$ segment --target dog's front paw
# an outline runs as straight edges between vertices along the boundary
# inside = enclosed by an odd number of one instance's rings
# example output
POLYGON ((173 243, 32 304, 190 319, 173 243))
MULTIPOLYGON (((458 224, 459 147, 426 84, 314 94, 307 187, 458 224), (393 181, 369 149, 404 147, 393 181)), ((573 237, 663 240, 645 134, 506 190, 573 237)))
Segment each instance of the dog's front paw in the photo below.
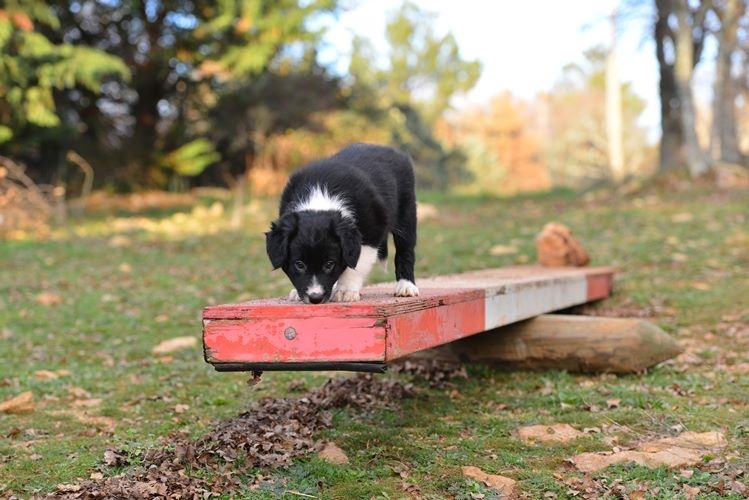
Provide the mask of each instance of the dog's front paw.
POLYGON ((414 297, 419 296, 419 289, 414 283, 409 280, 401 279, 396 284, 395 292, 395 296, 400 297, 414 297))
POLYGON ((292 288, 288 295, 288 300, 291 301, 299 301, 301 300, 297 291, 296 288, 292 288))
POLYGON ((360 300, 360 295, 359 290, 351 289, 340 289, 335 292, 333 296, 333 300, 337 302, 355 302, 360 300))

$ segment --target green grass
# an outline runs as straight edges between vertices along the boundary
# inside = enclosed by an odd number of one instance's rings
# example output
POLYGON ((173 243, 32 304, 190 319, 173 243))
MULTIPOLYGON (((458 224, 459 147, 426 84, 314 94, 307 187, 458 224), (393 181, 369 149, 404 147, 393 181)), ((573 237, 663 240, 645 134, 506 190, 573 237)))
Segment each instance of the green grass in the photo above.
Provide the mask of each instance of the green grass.
MULTIPOLYGON (((332 498, 403 498, 403 483, 411 484, 428 498, 492 496, 494 492, 461 474, 461 465, 476 465, 486 472, 512 476, 531 499, 553 492, 564 498, 569 489, 558 476, 576 474, 565 469, 565 459, 579 452, 610 449, 600 433, 565 445, 534 446, 521 444, 511 433, 522 424, 568 422, 581 429, 616 422, 631 429, 624 442, 667 435, 675 424, 694 431, 723 430, 728 438, 727 460, 736 467, 746 467, 749 450, 749 375, 734 372, 731 366, 749 362, 749 192, 719 192, 699 188, 669 193, 654 191, 628 196, 596 191, 578 199, 569 192, 502 200, 428 195, 442 216, 420 224, 417 276, 531 262, 535 259, 534 236, 547 221, 555 220, 571 226, 593 257, 593 264, 620 266, 614 297, 596 306, 616 314, 649 313, 657 324, 687 344, 694 364, 670 364, 637 376, 584 376, 561 372, 507 373, 481 366, 469 367, 470 377, 445 390, 422 388, 420 397, 404 400, 398 410, 337 410, 333 426, 321 436, 338 444, 351 458, 347 466, 332 466, 312 456, 286 469, 262 472, 271 476, 257 491, 240 493, 249 497, 298 498, 297 493, 332 498), (497 244, 516 246, 517 253, 492 257, 490 249, 497 244), (607 409, 606 399, 622 399, 619 408, 607 409)), ((203 361, 199 346, 161 358, 150 353, 158 342, 175 336, 200 335, 200 312, 203 305, 285 294, 290 286, 280 272, 270 273, 262 234, 274 212, 273 201, 254 202, 242 231, 229 231, 226 215, 195 212, 88 218, 68 226, 52 239, 2 242, 0 251, 0 402, 24 391, 34 392, 35 411, 17 415, 0 415, 0 495, 44 493, 88 477, 107 447, 146 449, 175 434, 199 435, 219 419, 234 415, 260 397, 287 395, 290 381, 303 377, 311 389, 325 381, 325 374, 266 373, 261 384, 248 389, 243 374, 217 373, 203 361), (34 374, 40 370, 66 370, 70 373, 54 380, 38 380, 34 374), (62 304, 45 306, 36 301, 41 292, 60 296, 62 304), (76 401, 100 399, 89 407, 75 407, 76 401), (178 414, 176 405, 189 406, 178 414)), ((620 481, 627 492, 645 485, 661 488, 655 499, 681 496, 683 484, 702 486, 706 495, 721 478, 717 473, 699 469, 688 480, 671 471, 617 465, 595 476, 596 481, 620 481)), ((380 282, 391 277, 378 269, 372 278, 380 282)))

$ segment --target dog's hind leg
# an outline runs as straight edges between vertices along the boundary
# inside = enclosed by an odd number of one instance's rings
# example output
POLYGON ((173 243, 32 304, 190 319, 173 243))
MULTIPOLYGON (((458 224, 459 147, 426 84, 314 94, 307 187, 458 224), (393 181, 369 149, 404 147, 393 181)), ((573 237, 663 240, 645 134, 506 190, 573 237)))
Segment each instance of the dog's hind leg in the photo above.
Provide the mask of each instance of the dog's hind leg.
POLYGON ((395 291, 395 295, 400 297, 415 296, 419 296, 419 290, 415 283, 414 271, 415 261, 416 231, 417 223, 415 202, 406 204, 400 218, 401 227, 397 228, 393 232, 395 251, 395 272, 397 281, 395 291))
POLYGON ((380 265, 384 271, 388 271, 387 270, 388 247, 387 234, 386 237, 380 245, 377 250, 377 259, 380 265))

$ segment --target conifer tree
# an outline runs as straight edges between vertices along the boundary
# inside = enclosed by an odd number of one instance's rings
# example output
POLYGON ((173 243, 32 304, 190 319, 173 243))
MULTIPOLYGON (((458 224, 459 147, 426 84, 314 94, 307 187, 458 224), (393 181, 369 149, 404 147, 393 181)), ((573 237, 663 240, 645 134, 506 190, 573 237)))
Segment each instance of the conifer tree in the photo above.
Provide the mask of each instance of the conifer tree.
POLYGON ((130 74, 125 64, 119 58, 92 47, 53 42, 41 32, 42 28, 59 29, 60 23, 52 8, 40 0, 8 0, 0 11, 0 149, 6 153, 25 154, 29 146, 34 146, 39 136, 59 131, 64 126, 55 98, 56 92, 81 87, 95 94, 99 93, 106 78, 111 77, 127 79, 130 74))

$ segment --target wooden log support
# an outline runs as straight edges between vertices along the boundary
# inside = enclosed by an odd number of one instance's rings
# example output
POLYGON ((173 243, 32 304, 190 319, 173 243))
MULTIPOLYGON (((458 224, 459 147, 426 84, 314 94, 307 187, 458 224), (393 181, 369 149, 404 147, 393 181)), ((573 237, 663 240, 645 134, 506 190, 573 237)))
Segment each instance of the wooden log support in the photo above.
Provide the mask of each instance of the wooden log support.
POLYGON ((532 319, 485 332, 474 336, 456 341, 444 347, 442 352, 423 352, 424 357, 444 358, 450 354, 465 362, 482 362, 510 369, 529 369, 533 370, 560 369, 577 372, 637 373, 679 354, 681 349, 677 342, 664 331, 649 321, 638 319, 565 315, 543 315, 532 319))
POLYGON ((221 371, 317 369, 337 369, 371 371, 383 371, 386 362, 494 328, 543 314, 607 297, 612 290, 613 268, 557 268, 522 266, 487 270, 420 280, 421 296, 410 298, 392 297, 392 284, 363 289, 361 302, 308 305, 283 299, 263 300, 208 307, 203 310, 203 335, 205 359, 221 371))

